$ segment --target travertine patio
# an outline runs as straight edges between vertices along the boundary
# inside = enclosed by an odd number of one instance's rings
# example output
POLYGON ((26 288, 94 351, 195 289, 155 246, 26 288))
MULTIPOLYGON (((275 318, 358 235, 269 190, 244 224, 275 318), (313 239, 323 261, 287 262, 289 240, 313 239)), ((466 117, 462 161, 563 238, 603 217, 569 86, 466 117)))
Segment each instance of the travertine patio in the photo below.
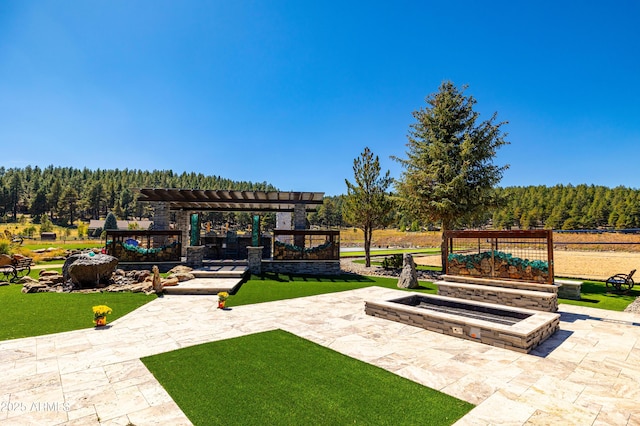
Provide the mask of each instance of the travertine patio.
POLYGON ((477 405, 458 425, 532 425, 537 424, 640 425, 640 316, 560 304, 561 330, 528 355, 460 339, 365 315, 364 300, 396 297, 400 291, 374 287, 340 293, 237 307, 226 311, 216 310, 216 297, 172 295, 157 299, 102 329, 88 329, 45 336, 0 342, 0 369, 3 375, 0 385, 0 425, 35 424, 103 424, 108 425, 191 424, 186 417, 144 366, 138 358, 191 345, 279 328, 477 405))

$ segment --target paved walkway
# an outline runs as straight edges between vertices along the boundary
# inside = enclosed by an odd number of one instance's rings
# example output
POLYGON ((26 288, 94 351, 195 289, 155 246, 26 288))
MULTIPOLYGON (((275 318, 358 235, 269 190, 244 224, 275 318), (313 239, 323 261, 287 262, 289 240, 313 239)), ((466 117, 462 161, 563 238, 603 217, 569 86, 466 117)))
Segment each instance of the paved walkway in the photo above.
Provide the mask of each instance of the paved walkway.
POLYGON ((190 424, 186 417, 144 366, 138 358, 196 344, 279 328, 477 405, 458 425, 532 425, 553 424, 600 425, 640 425, 640 315, 561 305, 561 330, 533 353, 525 355, 364 315, 364 299, 376 300, 396 296, 399 290, 371 287, 339 293, 238 307, 224 311, 215 309, 216 296, 167 296, 158 299, 115 321, 105 329, 88 329, 45 336, 0 342, 0 425, 77 425, 100 424, 107 425, 190 424))

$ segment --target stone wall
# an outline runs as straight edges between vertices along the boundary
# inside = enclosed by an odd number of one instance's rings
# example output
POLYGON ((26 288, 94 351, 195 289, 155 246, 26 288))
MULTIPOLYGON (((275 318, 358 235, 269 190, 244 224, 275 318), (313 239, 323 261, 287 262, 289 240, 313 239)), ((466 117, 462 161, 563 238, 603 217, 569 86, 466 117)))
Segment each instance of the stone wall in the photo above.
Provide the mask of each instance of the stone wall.
POLYGON ((339 260, 315 261, 293 260, 285 261, 262 260, 262 272, 289 274, 320 275, 338 275, 342 273, 339 260))
POLYGON ((205 246, 191 246, 187 247, 186 254, 186 263, 188 267, 195 268, 199 268, 203 266, 203 262, 205 246))
POLYGON ((187 248, 190 244, 190 236, 189 232, 190 228, 190 211, 177 211, 176 214, 176 228, 181 231, 182 245, 182 251, 181 256, 187 256, 187 248))
POLYGON ((557 312, 558 308, 558 303, 557 294, 545 292, 498 287, 494 286, 460 283, 456 283, 445 281, 436 281, 434 284, 438 287, 438 295, 456 298, 466 300, 472 300, 495 304, 539 311, 550 312, 557 312))

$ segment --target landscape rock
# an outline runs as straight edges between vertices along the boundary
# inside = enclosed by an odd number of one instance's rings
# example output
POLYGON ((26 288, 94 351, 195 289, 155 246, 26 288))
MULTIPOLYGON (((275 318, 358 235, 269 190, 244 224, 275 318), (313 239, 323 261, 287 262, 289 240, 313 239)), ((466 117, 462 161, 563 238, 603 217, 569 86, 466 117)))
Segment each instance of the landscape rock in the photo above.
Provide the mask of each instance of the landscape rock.
POLYGON ((415 263, 411 254, 405 253, 403 256, 403 267, 397 285, 400 288, 410 288, 408 289, 418 288, 419 286, 417 274, 416 267, 415 263))
POLYGON ((177 278, 179 282, 182 282, 191 280, 195 278, 193 274, 188 272, 184 273, 180 272, 182 273, 174 273, 170 275, 167 276, 167 278, 177 278))
POLYGON ((177 277, 172 277, 162 280, 162 287, 173 286, 177 286, 179 283, 179 281, 177 277))
MULTIPOLYGON (((74 259, 67 269, 68 276, 72 283, 81 287, 94 287, 99 285, 108 283, 118 263, 118 259, 112 256, 104 254, 98 254, 93 256, 85 255, 79 255, 79 257, 74 259)), ((63 274, 66 282, 67 277, 63 274)), ((70 259, 76 256, 74 254, 70 259)))
POLYGON ((152 280, 151 278, 152 286, 153 290, 158 294, 162 293, 163 288, 162 281, 159 273, 159 269, 155 264, 152 268, 152 280))
POLYGON ((38 283, 39 281, 27 275, 22 277, 16 281, 16 285, 17 284, 38 283))
POLYGON ((171 274, 177 274, 188 273, 192 271, 194 269, 193 268, 186 266, 182 265, 178 265, 168 271, 170 275, 171 274))
POLYGON ((38 282, 34 282, 36 283, 28 283, 24 284, 21 291, 26 294, 27 293, 31 293, 46 292, 48 291, 48 287, 46 284, 42 284, 38 282))

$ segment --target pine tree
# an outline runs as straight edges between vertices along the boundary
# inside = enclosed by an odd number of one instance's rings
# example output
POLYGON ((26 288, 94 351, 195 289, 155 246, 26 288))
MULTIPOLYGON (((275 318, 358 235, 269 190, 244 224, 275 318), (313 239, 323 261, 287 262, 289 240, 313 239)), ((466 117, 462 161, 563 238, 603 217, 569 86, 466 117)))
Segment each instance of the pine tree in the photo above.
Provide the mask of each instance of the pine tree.
POLYGON ((507 143, 501 128, 505 122, 495 123, 497 112, 489 120, 478 123, 479 113, 473 110, 476 100, 471 96, 464 96, 465 85, 460 92, 451 81, 441 83, 439 91, 426 97, 427 108, 412 112, 416 122, 409 127, 407 159, 396 158, 404 168, 401 177, 396 186, 400 194, 403 207, 424 219, 440 222, 443 233, 442 252, 443 266, 446 254, 444 250, 444 232, 466 223, 483 214, 497 202, 494 187, 500 182, 503 172, 508 166, 498 166, 492 163, 498 148, 507 143))
POLYGON ((111 212, 109 212, 106 217, 104 226, 103 230, 117 230, 118 228, 116 216, 111 212))
POLYGON ((343 213, 346 217, 346 220, 356 227, 364 231, 365 265, 370 268, 370 247, 374 228, 386 225, 390 217, 391 203, 388 197, 387 191, 392 182, 389 170, 384 176, 380 175, 381 171, 379 159, 366 146, 362 154, 355 159, 353 167, 355 181, 355 185, 345 179, 347 187, 347 194, 343 208, 343 213))

